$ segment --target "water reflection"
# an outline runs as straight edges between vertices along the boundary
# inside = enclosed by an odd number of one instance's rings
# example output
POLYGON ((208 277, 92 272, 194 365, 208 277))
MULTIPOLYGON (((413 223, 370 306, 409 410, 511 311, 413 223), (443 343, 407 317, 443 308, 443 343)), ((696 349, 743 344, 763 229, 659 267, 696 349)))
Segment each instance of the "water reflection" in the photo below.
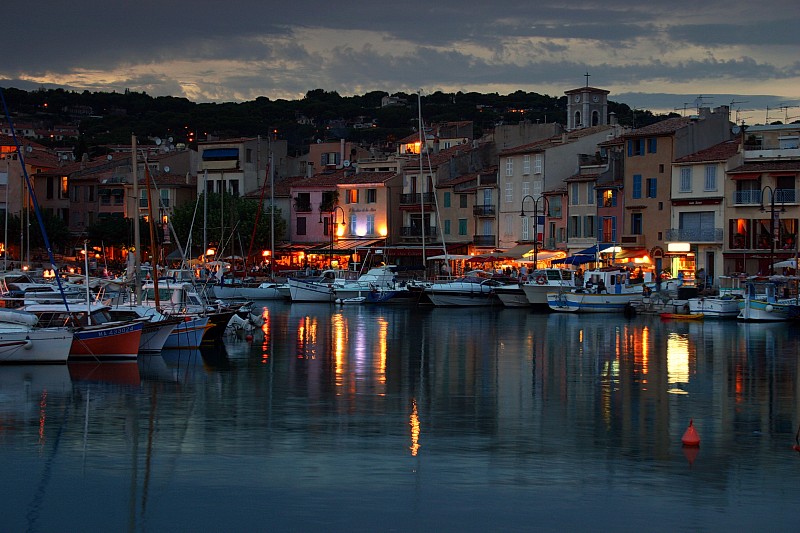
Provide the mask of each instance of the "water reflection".
POLYGON ((387 308, 367 306, 289 305, 275 302, 262 310, 263 323, 251 342, 235 339, 201 350, 172 350, 139 361, 135 375, 129 367, 0 367, 0 414, 3 418, 4 464, 10 465, 2 507, 10 529, 81 529, 86 499, 111 502, 92 513, 114 528, 136 529, 180 522, 185 529, 252 529, 267 521, 273 530, 382 530, 387 523, 400 530, 429 530, 446 519, 453 530, 525 530, 533 523, 545 529, 673 529, 675 516, 691 516, 697 529, 755 529, 758 516, 769 510, 770 528, 793 529, 794 441, 800 403, 797 382, 799 335, 786 324, 747 324, 533 313, 520 310, 387 308), (701 449, 688 452, 679 443, 690 418, 702 438, 701 449), (45 485, 22 472, 42 473, 46 466, 59 465, 45 485), (241 503, 255 499, 270 502, 261 509, 241 503), (174 494, 191 494, 191 503, 174 499, 174 494), (36 509, 26 520, 16 509, 36 509), (68 490, 81 479, 80 492, 68 490))

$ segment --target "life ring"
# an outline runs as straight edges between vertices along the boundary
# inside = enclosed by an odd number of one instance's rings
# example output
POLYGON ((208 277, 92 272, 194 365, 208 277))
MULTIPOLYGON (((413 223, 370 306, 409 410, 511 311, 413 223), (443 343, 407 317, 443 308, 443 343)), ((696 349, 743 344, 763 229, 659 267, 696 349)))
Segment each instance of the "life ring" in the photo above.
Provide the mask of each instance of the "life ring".
POLYGON ((546 280, 544 276, 542 275, 541 275, 536 278, 536 284, 541 285, 542 285, 546 284, 546 280))

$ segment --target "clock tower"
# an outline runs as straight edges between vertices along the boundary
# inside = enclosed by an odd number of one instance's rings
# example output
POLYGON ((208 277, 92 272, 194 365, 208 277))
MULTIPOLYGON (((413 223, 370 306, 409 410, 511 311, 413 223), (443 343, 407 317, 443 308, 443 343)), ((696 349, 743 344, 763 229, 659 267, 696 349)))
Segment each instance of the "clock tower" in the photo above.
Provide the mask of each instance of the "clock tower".
POLYGON ((587 86, 567 91, 564 92, 568 99, 567 108, 567 130, 572 130, 601 125, 606 125, 608 122, 608 97, 609 91, 588 86, 588 73, 587 76, 587 86))

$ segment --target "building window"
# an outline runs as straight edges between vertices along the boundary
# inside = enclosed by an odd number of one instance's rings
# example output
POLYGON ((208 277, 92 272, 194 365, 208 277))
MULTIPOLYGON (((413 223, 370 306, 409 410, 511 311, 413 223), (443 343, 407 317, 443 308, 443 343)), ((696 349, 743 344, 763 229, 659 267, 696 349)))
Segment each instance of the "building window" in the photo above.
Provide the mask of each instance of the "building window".
POLYGON ((530 194, 530 182, 526 181, 525 180, 522 184, 522 196, 524 197, 530 194))
POLYGON ((462 208, 467 208, 468 206, 468 195, 464 194, 460 194, 462 195, 459 195, 459 207, 462 208))
POLYGON ((513 201, 513 183, 509 181, 505 183, 505 199, 506 203, 512 203, 513 201))
POLYGON ((59 198, 62 199, 67 199, 68 197, 68 177, 66 176, 62 176, 61 179, 61 184, 59 198))
POLYGON ((504 217, 504 235, 506 236, 513 235, 514 230, 514 226, 513 221, 515 217, 510 214, 505 214, 504 217))
POLYGON ((692 171, 691 167, 682 167, 680 171, 680 177, 679 192, 687 193, 691 191, 691 183, 692 171))
POLYGON ((571 189, 571 205, 579 205, 580 203, 579 184, 575 183, 573 183, 571 189))
POLYGON ((647 190, 647 198, 657 198, 657 178, 649 178, 646 180, 647 190))
POLYGON ((631 234, 636 235, 642 235, 642 213, 631 213, 631 234))
POLYGON ((649 153, 653 153, 653 154, 657 153, 657 138, 651 138, 647 139, 647 152, 649 153))
POLYGON ((170 207, 169 189, 162 189, 164 188, 160 189, 160 206, 166 208, 170 207))
POLYGON ((592 183, 588 183, 590 184, 587 184, 587 203, 590 205, 594 205, 595 195, 596 193, 594 189, 594 185, 592 183))
POLYGON ((445 209, 451 207, 451 193, 449 192, 444 192, 443 201, 445 209))
POLYGON ((595 230, 596 232, 595 223, 595 218, 592 214, 584 217, 584 237, 595 237, 595 230))
POLYGON ((54 195, 54 181, 55 177, 50 176, 46 178, 46 198, 49 199, 53 199, 54 195))
POLYGON ((369 188, 371 189, 366 189, 366 203, 369 204, 373 203, 377 203, 377 189, 373 188, 369 188))
POLYGON ((632 139, 628 141, 628 156, 639 156, 644 155, 645 145, 645 139, 632 139))
POLYGON ((536 154, 534 157, 534 174, 541 174, 542 172, 543 162, 543 158, 542 154, 536 154))
POLYGON ((357 214, 350 214, 349 229, 349 234, 351 235, 355 235, 357 230, 358 217, 357 214))
POLYGON ((530 218, 526 216, 521 218, 521 240, 526 241, 530 241, 530 230, 529 232, 530 224, 530 218))
POLYGON ((444 234, 446 235, 450 235, 451 233, 451 219, 447 219, 443 221, 444 227, 444 234))
POLYGON ((346 204, 357 204, 359 201, 359 189, 347 189, 346 192, 346 204))
POLYGON ((458 222, 458 234, 461 236, 466 236, 467 234, 467 219, 459 219, 458 222))
POLYGON ((249 149, 249 148, 245 150, 245 153, 246 163, 252 163, 252 149, 249 149))
POLYGON ((529 175, 531 172, 531 158, 529 154, 527 154, 523 156, 523 175, 529 175))
POLYGON ((306 217, 298 217, 296 226, 297 228, 297 235, 306 235, 306 217))
POLYGON ((717 169, 716 165, 707 165, 705 168, 705 178, 704 191, 717 191, 717 180, 716 173, 717 169))
POLYGON ((581 236, 581 216, 570 216, 569 219, 568 226, 569 238, 577 238, 581 236))
POLYGON ((239 180, 234 179, 229 181, 230 191, 233 196, 237 197, 240 195, 239 184, 239 180))
POLYGON ((637 199, 642 198, 642 175, 637 174, 633 176, 633 181, 632 198, 637 199))
POLYGON ((506 176, 513 176, 513 158, 507 156, 506 161, 506 176))
POLYGON ((375 215, 373 214, 368 214, 366 218, 367 218, 366 223, 367 221, 367 234, 370 235, 375 235, 376 232, 375 227, 375 215))

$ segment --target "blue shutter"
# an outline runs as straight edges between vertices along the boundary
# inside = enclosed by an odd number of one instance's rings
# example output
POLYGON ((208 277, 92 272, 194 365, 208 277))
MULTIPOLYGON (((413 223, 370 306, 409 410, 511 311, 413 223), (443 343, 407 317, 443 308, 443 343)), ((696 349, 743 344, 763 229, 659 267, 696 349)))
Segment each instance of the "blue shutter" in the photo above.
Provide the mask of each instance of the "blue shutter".
POLYGON ((612 234, 610 243, 611 242, 616 243, 617 241, 617 219, 616 217, 612 217, 612 234))
POLYGON ((648 141, 648 153, 657 153, 657 138, 649 138, 648 141))
POLYGON ((652 198, 656 198, 657 196, 657 178, 652 178, 648 179, 648 186, 649 190, 648 193, 648 197, 652 198))
POLYGON ((633 140, 629 140, 628 143, 628 156, 631 157, 633 156, 633 140))
POLYGON ((612 206, 616 207, 617 205, 617 201, 618 193, 619 191, 615 189, 616 190, 612 190, 612 206))
POLYGON ((638 174, 633 176, 633 185, 632 198, 638 199, 642 197, 642 176, 638 174))

